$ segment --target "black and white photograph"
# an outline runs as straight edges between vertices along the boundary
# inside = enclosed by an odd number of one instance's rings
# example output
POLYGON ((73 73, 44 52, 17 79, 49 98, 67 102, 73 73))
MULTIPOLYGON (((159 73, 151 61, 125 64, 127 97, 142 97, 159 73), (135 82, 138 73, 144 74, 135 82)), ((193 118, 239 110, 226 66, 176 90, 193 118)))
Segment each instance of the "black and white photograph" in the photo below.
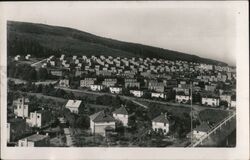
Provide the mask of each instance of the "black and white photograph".
MULTIPOLYGON (((39 148, 44 149, 99 149, 112 148, 125 150, 130 149, 182 149, 236 149, 242 143, 237 138, 242 134, 242 138, 248 135, 248 129, 249 95, 249 81, 242 81, 242 69, 243 75, 248 75, 243 64, 248 61, 248 51, 245 47, 248 39, 244 39, 241 29, 248 25, 242 23, 242 18, 247 12, 243 6, 244 2, 184 2, 180 4, 173 2, 78 2, 0 3, 3 13, 0 17, 2 26, 6 32, 2 38, 6 42, 1 47, 1 51, 5 50, 4 61, 1 60, 1 68, 6 67, 1 72, 1 118, 1 128, 2 134, 1 145, 10 150, 39 148), (246 59, 241 65, 239 59, 246 59), (2 95, 6 95, 3 103, 2 95)), ((248 143, 245 149, 250 148, 248 143)))

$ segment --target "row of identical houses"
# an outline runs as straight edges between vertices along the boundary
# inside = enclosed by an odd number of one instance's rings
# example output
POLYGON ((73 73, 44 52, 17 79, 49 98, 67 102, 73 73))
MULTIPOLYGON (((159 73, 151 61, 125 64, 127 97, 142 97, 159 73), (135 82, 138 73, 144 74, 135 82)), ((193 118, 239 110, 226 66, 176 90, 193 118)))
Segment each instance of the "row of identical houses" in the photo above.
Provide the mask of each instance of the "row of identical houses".
POLYGON ((50 68, 51 74, 57 76, 63 76, 63 69, 69 70, 76 69, 75 75, 78 76, 84 73, 93 73, 98 76, 109 76, 113 75, 117 76, 134 78, 138 75, 142 76, 146 78, 171 78, 171 75, 168 73, 180 73, 180 75, 187 73, 201 73, 194 76, 198 79, 205 82, 211 81, 215 82, 220 81, 224 82, 227 80, 231 80, 236 78, 236 70, 234 67, 214 65, 199 63, 190 62, 184 61, 173 61, 161 59, 151 58, 134 58, 136 57, 129 58, 121 57, 117 57, 107 56, 109 57, 101 56, 94 56, 88 57, 84 55, 82 56, 75 56, 69 57, 62 55, 58 58, 53 55, 46 59, 48 61, 41 65, 45 68, 50 68))
MULTIPOLYGON (((129 93, 133 96, 138 97, 143 97, 145 92, 149 92, 152 99, 153 98, 157 98, 166 99, 167 97, 167 93, 165 93, 169 91, 168 83, 169 84, 167 80, 160 82, 156 80, 148 80, 150 81, 145 80, 145 85, 143 89, 140 83, 136 78, 125 78, 123 82, 118 83, 116 78, 105 78, 100 84, 96 84, 97 78, 85 78, 82 80, 80 80, 80 88, 88 88, 93 91, 101 91, 108 87, 109 92, 115 94, 122 94, 124 89, 129 89, 129 93)), ((201 104, 214 107, 218 107, 221 101, 226 101, 229 107, 236 107, 236 97, 234 92, 227 92, 220 89, 216 89, 217 86, 216 83, 212 83, 204 85, 204 88, 200 88, 198 80, 188 85, 186 81, 180 81, 178 85, 176 80, 175 86, 170 84, 172 90, 176 92, 175 101, 179 103, 189 103, 191 100, 191 88, 193 92, 197 92, 201 94, 201 104), (219 92, 216 95, 215 92, 219 92)), ((63 79, 59 81, 59 86, 64 87, 69 87, 70 85, 68 79, 63 79)), ((173 79, 169 82, 173 83, 173 79)))

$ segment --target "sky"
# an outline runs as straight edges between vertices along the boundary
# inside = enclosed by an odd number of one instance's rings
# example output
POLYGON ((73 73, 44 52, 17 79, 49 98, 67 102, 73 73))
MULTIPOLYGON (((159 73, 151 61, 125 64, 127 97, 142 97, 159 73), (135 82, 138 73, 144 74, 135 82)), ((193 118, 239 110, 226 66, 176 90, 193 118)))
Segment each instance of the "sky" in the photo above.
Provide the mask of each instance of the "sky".
POLYGON ((8 3, 3 7, 5 15, 2 15, 8 20, 12 20, 47 24, 52 25, 69 27, 92 33, 101 36, 118 40, 143 44, 179 51, 200 56, 200 57, 209 58, 225 62, 231 65, 236 65, 236 52, 235 47, 237 31, 237 25, 236 20, 238 12, 237 7, 231 2, 224 2, 220 1, 212 2, 172 2, 167 2, 159 1, 157 2, 50 2, 8 3))

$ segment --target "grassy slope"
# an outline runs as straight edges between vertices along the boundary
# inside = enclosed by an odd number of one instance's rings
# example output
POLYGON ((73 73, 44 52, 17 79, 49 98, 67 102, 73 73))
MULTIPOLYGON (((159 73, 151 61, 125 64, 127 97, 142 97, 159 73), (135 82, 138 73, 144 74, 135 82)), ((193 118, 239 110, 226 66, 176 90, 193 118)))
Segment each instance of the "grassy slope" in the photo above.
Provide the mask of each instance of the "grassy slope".
MULTIPOLYGON (((126 57, 136 56, 137 57, 149 57, 164 58, 172 60, 184 60, 198 62, 214 63, 218 63, 218 61, 208 59, 200 58, 200 57, 183 53, 164 49, 155 47, 148 46, 134 43, 123 42, 98 36, 88 33, 74 29, 64 27, 52 26, 41 24, 37 24, 31 23, 8 21, 8 44, 15 46, 12 48, 16 49, 15 43, 19 42, 30 41, 39 44, 42 48, 46 48, 49 51, 63 51, 67 54, 86 55, 106 55, 126 57)), ((15 53, 7 53, 10 55, 15 53)))

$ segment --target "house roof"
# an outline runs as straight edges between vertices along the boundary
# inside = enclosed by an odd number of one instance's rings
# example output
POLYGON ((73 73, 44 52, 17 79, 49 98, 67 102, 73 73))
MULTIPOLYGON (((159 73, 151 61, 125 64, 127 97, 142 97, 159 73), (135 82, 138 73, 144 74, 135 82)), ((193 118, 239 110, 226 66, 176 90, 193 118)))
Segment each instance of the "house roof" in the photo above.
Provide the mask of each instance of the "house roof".
POLYGON ((22 139, 22 140, 27 139, 29 141, 33 141, 33 142, 42 140, 48 137, 47 135, 35 134, 32 135, 27 137, 22 139))
POLYGON ((165 123, 169 123, 169 121, 166 114, 162 114, 160 115, 152 120, 152 121, 157 122, 165 123))
POLYGON ((208 132, 211 128, 208 124, 204 122, 205 123, 202 123, 193 130, 204 132, 208 132))
POLYGON ((80 108, 78 107, 80 106, 82 101, 80 100, 68 100, 67 105, 66 103, 66 107, 76 108, 80 108))
POLYGON ((115 122, 115 120, 112 116, 108 115, 103 111, 99 111, 101 112, 98 112, 90 116, 90 119, 94 122, 115 122))
POLYGON ((116 109, 113 113, 118 114, 128 115, 128 113, 125 107, 123 106, 119 107, 121 108, 116 109))

